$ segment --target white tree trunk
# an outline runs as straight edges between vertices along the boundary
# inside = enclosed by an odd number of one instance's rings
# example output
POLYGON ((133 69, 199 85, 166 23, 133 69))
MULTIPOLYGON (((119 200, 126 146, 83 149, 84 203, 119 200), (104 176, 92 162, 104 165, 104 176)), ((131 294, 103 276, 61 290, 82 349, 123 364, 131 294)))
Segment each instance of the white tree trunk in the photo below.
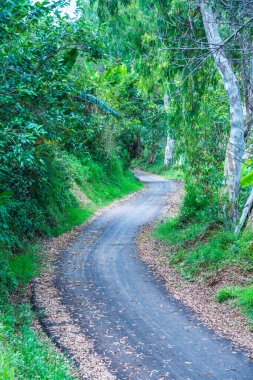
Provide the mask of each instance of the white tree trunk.
POLYGON ((185 161, 184 155, 182 154, 181 153, 177 162, 178 167, 179 166, 183 166, 183 165, 185 161))
POLYGON ((235 232, 237 235, 245 224, 248 217, 252 209, 253 203, 253 189, 252 189, 250 194, 247 200, 242 213, 241 216, 239 223, 236 227, 235 230, 235 232))
POLYGON ((240 185, 241 165, 244 152, 244 125, 243 110, 239 87, 230 63, 223 49, 223 43, 221 39, 210 1, 206 0, 202 0, 200 6, 205 30, 210 49, 214 57, 216 65, 223 79, 225 89, 228 95, 230 110, 230 134, 227 146, 226 153, 224 171, 224 189, 228 196, 229 204, 228 211, 232 220, 234 221, 238 218, 237 204, 240 185))
POLYGON ((174 149, 174 141, 168 134, 167 137, 167 141, 165 149, 164 160, 164 165, 166 168, 169 164, 173 163, 174 149))
MULTIPOLYGON (((168 131, 167 137, 167 141, 164 154, 164 165, 166 168, 169 164, 173 163, 174 151, 174 147, 175 143, 173 139, 170 136, 168 131)), ((167 110, 169 105, 167 92, 165 92, 164 97, 164 104, 165 110, 167 110)))
POLYGON ((252 232, 253 228, 253 212, 251 208, 250 214, 249 212, 247 223, 246 226, 248 230, 249 228, 252 232))

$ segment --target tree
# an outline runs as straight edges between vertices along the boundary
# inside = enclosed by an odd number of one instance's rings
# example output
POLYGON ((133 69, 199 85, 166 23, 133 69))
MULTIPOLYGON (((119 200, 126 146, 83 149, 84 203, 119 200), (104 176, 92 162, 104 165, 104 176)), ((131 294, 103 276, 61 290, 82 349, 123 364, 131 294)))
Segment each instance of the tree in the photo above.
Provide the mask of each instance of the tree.
POLYGON ((225 192, 227 193, 229 202, 228 211, 232 221, 236 221, 238 217, 238 200, 240 185, 241 167, 244 151, 244 124, 243 109, 239 86, 230 62, 223 49, 224 42, 221 39, 211 4, 208 0, 202 0, 200 6, 209 47, 214 57, 216 65, 223 79, 225 89, 228 95, 230 110, 230 134, 227 146, 224 170, 224 182, 225 192))

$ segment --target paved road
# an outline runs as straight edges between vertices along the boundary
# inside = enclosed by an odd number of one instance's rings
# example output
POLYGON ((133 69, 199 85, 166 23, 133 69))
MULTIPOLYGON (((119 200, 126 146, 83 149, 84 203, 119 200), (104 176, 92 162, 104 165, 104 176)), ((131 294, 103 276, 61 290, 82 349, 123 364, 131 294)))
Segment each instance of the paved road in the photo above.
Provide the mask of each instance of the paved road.
POLYGON ((79 236, 69 250, 63 253, 59 261, 56 282, 64 302, 71 310, 72 317, 81 327, 93 342, 98 353, 104 358, 110 370, 116 374, 117 379, 146 380, 150 379, 191 380, 199 379, 240 380, 253 380, 253 364, 243 354, 232 349, 228 341, 222 339, 201 324, 191 311, 167 294, 161 280, 155 278, 144 263, 139 260, 135 251, 135 238, 141 226, 159 217, 167 193, 175 187, 174 181, 164 181, 156 176, 142 174, 140 178, 146 182, 146 189, 131 199, 111 208, 91 223, 79 236))

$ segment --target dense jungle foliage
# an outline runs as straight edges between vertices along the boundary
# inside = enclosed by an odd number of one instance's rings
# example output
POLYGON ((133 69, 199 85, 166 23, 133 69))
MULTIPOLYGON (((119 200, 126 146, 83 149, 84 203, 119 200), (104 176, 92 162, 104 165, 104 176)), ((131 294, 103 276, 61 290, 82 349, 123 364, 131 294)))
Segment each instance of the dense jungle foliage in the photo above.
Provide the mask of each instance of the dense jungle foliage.
MULTIPOLYGON (((30 325, 32 316, 29 306, 21 303, 16 291, 23 295, 25 286, 40 272, 38 244, 42 238, 58 235, 83 222, 98 208, 141 187, 129 170, 130 165, 161 173, 169 178, 185 179, 185 197, 179 218, 165 222, 157 227, 155 235, 164 241, 177 247, 174 256, 168 259, 188 279, 204 271, 213 271, 225 266, 238 264, 245 271, 252 271, 252 167, 253 63, 251 41, 253 31, 250 19, 253 5, 251 1, 218 1, 213 4, 218 33, 222 41, 216 51, 212 47, 204 17, 213 17, 205 9, 207 1, 173 0, 169 2, 160 0, 126 0, 72 1, 72 13, 65 10, 69 2, 64 0, 0 0, 0 289, 0 379, 72 379, 68 363, 57 354, 49 343, 41 341, 30 325), (243 129, 233 121, 234 109, 243 109, 244 125, 241 144, 235 147, 230 134, 243 129), (168 136, 173 143, 170 161, 164 164, 164 153, 168 136), (231 76, 219 68, 219 56, 222 52, 231 76), (237 105, 232 104, 228 86, 236 92, 238 100, 237 105), (238 80, 228 83, 234 74, 238 80), (41 360, 34 364, 33 355, 41 360)), ((234 298, 243 299, 243 290, 229 288, 217 295, 219 301, 234 298)), ((245 287, 247 303, 244 309, 252 316, 252 282, 245 287)))

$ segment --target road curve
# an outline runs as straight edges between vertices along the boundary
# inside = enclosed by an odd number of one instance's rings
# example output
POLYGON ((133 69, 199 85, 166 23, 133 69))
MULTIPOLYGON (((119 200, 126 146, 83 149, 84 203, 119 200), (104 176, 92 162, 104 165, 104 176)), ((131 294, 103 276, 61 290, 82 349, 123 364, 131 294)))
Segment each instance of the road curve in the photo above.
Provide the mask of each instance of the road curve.
POLYGON ((177 185, 172 181, 166 181, 157 176, 141 174, 140 178, 146 183, 146 188, 131 199, 110 208, 86 227, 67 251, 63 252, 58 262, 55 282, 64 303, 69 309, 73 319, 93 342, 96 350, 102 357, 110 370, 119 380, 149 380, 167 379, 174 380, 216 379, 223 380, 253 380, 253 364, 243 353, 233 350, 227 340, 221 338, 201 324, 191 311, 170 296, 166 291, 161 280, 157 280, 147 267, 137 256, 135 250, 135 240, 139 227, 158 218, 164 205, 166 196, 177 185))

